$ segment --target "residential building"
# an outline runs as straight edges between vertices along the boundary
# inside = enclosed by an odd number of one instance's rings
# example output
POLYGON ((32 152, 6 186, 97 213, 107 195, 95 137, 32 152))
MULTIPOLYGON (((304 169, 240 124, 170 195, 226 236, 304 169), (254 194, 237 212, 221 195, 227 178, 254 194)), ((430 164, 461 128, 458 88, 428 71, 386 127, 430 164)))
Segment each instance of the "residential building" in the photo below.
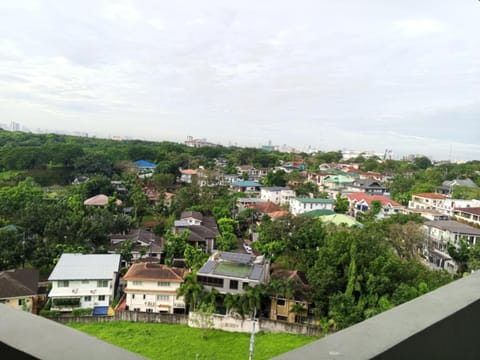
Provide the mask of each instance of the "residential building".
POLYGON ((131 266, 123 278, 128 284, 124 290, 126 297, 126 310, 145 312, 162 313, 185 313, 185 304, 182 296, 177 298, 177 290, 183 282, 186 270, 181 268, 171 267, 162 264, 144 263, 136 263, 131 266))
POLYGON ((193 169, 180 169, 181 176, 180 177, 179 181, 184 183, 193 184, 191 183, 196 183, 197 179, 197 171, 193 169))
POLYGON ((118 273, 120 266, 120 254, 90 254, 88 255, 65 253, 60 258, 48 279, 51 283, 52 287, 48 296, 52 301, 52 309, 64 311, 70 311, 76 308, 85 308, 108 307, 115 295, 118 282, 118 273))
POLYGON ((362 192, 371 195, 384 195, 388 193, 388 189, 382 185, 379 181, 370 178, 368 179, 360 179, 354 180, 351 184, 347 185, 345 191, 348 192, 362 192))
POLYGON ((472 245, 474 245, 480 241, 480 229, 452 220, 442 220, 438 221, 426 221, 423 226, 426 234, 426 238, 424 244, 424 253, 430 262, 440 268, 443 268, 451 272, 457 272, 458 266, 448 253, 447 248, 449 242, 459 249, 462 239, 472 245))
POLYGON ((479 227, 480 227, 480 207, 470 207, 466 208, 455 208, 454 211, 454 218, 458 221, 479 227))
POLYGON ((256 256, 252 254, 245 254, 226 252, 215 252, 209 259, 197 272, 197 279, 208 291, 214 288, 223 294, 229 293, 234 294, 243 294, 247 286, 253 287, 262 284, 268 283, 269 279, 269 263, 264 256, 256 256))
MULTIPOLYGON (((137 261, 139 260, 159 263, 161 259, 161 255, 163 251, 163 239, 159 236, 157 236, 152 232, 141 229, 136 229, 124 234, 113 234, 109 236, 111 244, 108 252, 112 254, 119 254, 126 241, 131 241, 133 245, 131 252, 132 257, 132 261, 137 261)), ((122 268, 129 265, 122 260, 122 268)))
POLYGON ((139 160, 134 163, 138 170, 138 176, 141 178, 147 178, 152 176, 156 168, 156 164, 150 162, 145 160, 139 160))
POLYGON ((181 214, 180 219, 174 222, 173 234, 181 234, 188 229, 189 233, 189 237, 186 241, 193 246, 198 246, 206 252, 212 252, 215 247, 216 238, 219 234, 218 228, 214 218, 211 216, 203 216, 200 212, 192 211, 186 211, 181 214))
POLYGON ((366 193, 360 192, 348 194, 346 196, 349 202, 349 209, 350 215, 355 217, 359 212, 364 213, 368 211, 372 208, 372 202, 376 201, 380 202, 381 206, 381 211, 377 214, 377 218, 382 218, 390 216, 394 214, 401 213, 404 207, 400 204, 385 196, 381 195, 370 195, 366 193))
MULTIPOLYGON (((87 206, 105 207, 108 206, 109 202, 109 198, 108 196, 103 194, 100 194, 89 198, 84 201, 84 205, 87 206)), ((123 202, 119 199, 115 199, 115 203, 117 206, 121 206, 123 202)))
POLYGON ((437 187, 436 191, 437 193, 445 195, 449 197, 452 195, 454 187, 458 186, 474 188, 478 187, 475 182, 474 182, 470 179, 466 178, 468 179, 457 179, 449 181, 448 180, 443 182, 441 186, 437 187))
POLYGON ((255 193, 259 193, 261 188, 263 185, 262 184, 255 181, 236 181, 231 184, 231 188, 234 192, 255 193))
POLYGON ((417 193, 419 194, 414 194, 408 204, 408 209, 416 209, 425 210, 423 209, 432 210, 436 210, 440 207, 443 207, 443 204, 447 196, 441 194, 431 193, 417 193))
POLYGON ((237 175, 242 178, 243 178, 244 174, 248 174, 248 180, 253 181, 258 181, 264 178, 268 172, 269 169, 263 168, 258 168, 258 169, 250 165, 240 165, 242 166, 237 166, 237 175))
POLYGON ((287 187, 262 187, 260 190, 260 198, 264 200, 272 202, 279 205, 288 205, 291 199, 295 197, 296 195, 295 191, 290 189, 287 187))
POLYGON ((294 198, 290 200, 290 212, 295 216, 309 211, 325 209, 329 210, 333 210, 334 208, 335 201, 331 199, 315 198, 294 198))
POLYGON ((285 285, 284 291, 279 291, 271 297, 269 316, 270 320, 284 321, 291 323, 312 323, 314 320, 310 313, 310 303, 307 296, 310 290, 305 274, 297 270, 287 270, 278 268, 273 271, 271 278, 273 283, 274 281, 285 285))
POLYGON ((29 312, 36 313, 37 311, 39 297, 38 292, 39 269, 14 269, 10 270, 0 271, 0 304, 5 304, 13 308, 20 310, 24 310, 29 312))

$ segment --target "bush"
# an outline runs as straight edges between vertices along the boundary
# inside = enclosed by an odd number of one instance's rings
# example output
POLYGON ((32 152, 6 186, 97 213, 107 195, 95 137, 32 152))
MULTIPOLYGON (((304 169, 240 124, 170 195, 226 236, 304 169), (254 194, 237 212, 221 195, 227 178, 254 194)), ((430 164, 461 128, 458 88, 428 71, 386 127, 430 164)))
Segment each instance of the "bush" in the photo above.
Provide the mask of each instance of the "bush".
POLYGON ((60 312, 55 310, 41 309, 39 315, 45 317, 52 317, 59 316, 60 314, 60 312))
POLYGON ((90 308, 84 308, 82 309, 73 309, 72 314, 74 316, 91 316, 93 310, 90 308))

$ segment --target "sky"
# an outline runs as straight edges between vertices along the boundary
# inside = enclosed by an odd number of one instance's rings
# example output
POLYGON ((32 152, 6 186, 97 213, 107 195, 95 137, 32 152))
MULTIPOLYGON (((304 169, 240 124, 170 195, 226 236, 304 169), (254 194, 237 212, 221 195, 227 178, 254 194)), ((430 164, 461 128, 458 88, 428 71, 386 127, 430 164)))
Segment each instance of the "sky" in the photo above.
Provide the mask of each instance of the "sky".
POLYGON ((480 159, 480 1, 474 0, 310 0, 227 0, 128 1, 86 0, 78 1, 17 0, 0 2, 0 123, 18 122, 32 129, 80 131, 99 136, 117 136, 155 140, 184 141, 188 135, 226 145, 257 146, 268 143, 306 148, 310 146, 325 151, 345 149, 382 151, 392 149, 395 158, 405 154, 424 154, 434 159, 467 160, 480 159))

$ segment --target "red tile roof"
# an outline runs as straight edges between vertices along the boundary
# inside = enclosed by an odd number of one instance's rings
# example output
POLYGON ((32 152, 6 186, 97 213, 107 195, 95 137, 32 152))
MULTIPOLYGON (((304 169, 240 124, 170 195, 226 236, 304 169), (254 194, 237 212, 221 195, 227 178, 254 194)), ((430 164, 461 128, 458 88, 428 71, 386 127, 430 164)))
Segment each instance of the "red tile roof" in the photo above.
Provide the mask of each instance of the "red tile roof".
POLYGON ((179 171, 182 173, 180 174, 189 175, 196 175, 197 173, 197 171, 192 169, 186 169, 179 171))
POLYGON ((414 196, 426 198, 433 199, 446 199, 446 196, 444 195, 439 194, 435 193, 419 193, 417 194, 412 195, 414 196))
POLYGON ((172 282, 183 282, 183 278, 186 274, 186 270, 181 268, 169 267, 165 265, 160 264, 148 263, 137 263, 132 265, 124 276, 124 280, 152 280, 157 281, 166 280, 172 282))
POLYGON ((480 207, 469 207, 467 208, 455 208, 455 211, 460 211, 466 213, 480 216, 480 207))
POLYGON ((386 206, 389 204, 394 207, 401 207, 402 205, 385 196, 381 195, 370 195, 365 193, 360 192, 349 194, 347 196, 350 201, 363 201, 367 202, 370 207, 372 201, 380 201, 382 205, 382 206, 386 206))

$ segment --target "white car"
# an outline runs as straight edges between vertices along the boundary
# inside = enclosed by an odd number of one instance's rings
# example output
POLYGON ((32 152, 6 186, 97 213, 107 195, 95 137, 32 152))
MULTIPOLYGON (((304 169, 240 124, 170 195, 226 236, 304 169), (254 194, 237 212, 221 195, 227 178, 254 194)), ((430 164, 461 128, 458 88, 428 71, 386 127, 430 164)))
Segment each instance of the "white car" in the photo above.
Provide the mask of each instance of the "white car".
POLYGON ((252 254, 252 248, 248 245, 244 243, 243 245, 244 249, 248 254, 252 254))

